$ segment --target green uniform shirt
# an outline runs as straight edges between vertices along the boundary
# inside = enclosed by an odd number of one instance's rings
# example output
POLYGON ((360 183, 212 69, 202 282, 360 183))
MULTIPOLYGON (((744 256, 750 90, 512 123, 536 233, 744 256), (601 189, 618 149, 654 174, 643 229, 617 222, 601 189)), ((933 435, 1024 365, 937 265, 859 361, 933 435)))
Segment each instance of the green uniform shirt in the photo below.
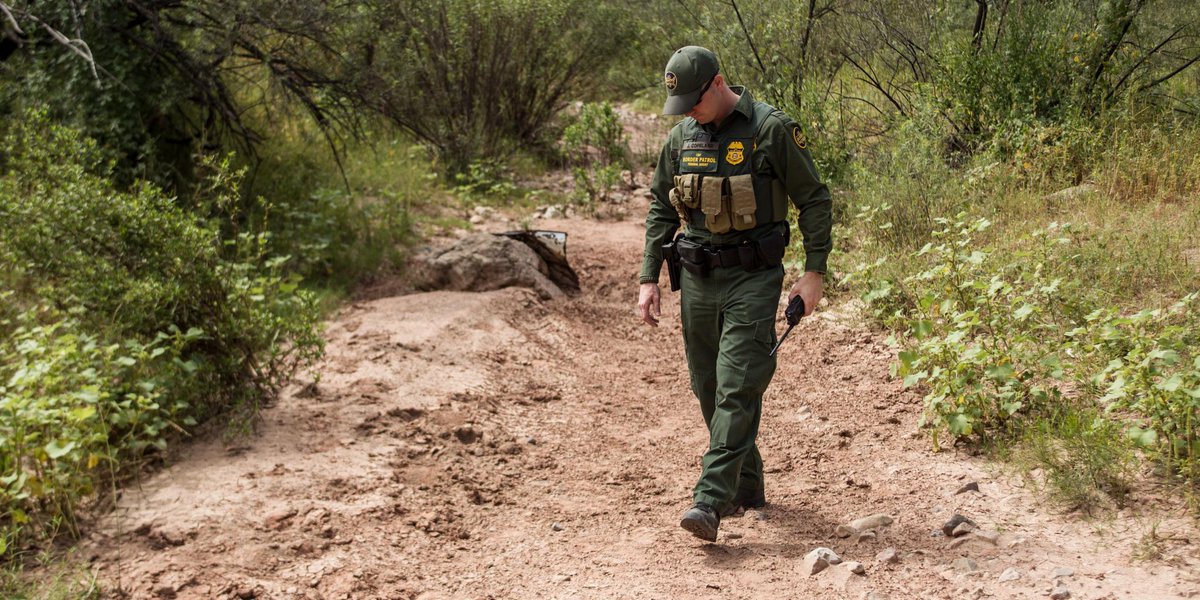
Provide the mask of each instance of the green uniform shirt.
MULTIPOLYGON (((803 237, 806 271, 826 272, 827 255, 832 247, 831 231, 832 215, 831 198, 827 187, 820 181, 800 127, 783 113, 775 111, 763 122, 751 159, 755 174, 769 176, 779 180, 799 212, 798 225, 803 237)), ((677 134, 691 118, 686 118, 675 127, 661 151, 651 185, 653 197, 647 214, 644 258, 640 278, 641 283, 658 282, 662 261, 662 245, 673 237, 682 222, 668 200, 670 191, 674 186, 673 154, 678 155, 681 136, 677 134)), ((718 129, 711 124, 702 126, 717 141, 739 119, 752 120, 755 102, 749 92, 740 87, 731 87, 741 96, 731 113, 718 129)), ((745 238, 753 237, 754 230, 742 233, 745 238)), ((739 241, 724 236, 724 244, 739 241)))

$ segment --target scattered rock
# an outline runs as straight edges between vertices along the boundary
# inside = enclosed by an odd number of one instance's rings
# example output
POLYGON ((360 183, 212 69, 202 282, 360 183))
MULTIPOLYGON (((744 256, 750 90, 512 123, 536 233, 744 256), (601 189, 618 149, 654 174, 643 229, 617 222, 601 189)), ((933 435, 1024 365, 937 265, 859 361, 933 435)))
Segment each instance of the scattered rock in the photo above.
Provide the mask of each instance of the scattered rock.
POLYGON ((173 599, 177 597, 177 593, 174 587, 170 586, 160 586, 154 590, 155 597, 169 599, 173 599))
POLYGON ((955 513, 952 518, 943 525, 941 531, 947 537, 954 537, 958 535, 963 535, 971 530, 970 529, 957 533, 959 527, 964 524, 968 524, 973 528, 977 528, 977 525, 970 519, 960 514, 955 513))
POLYGON ((856 561, 850 561, 848 562, 844 562, 842 566, 847 569, 851 572, 858 575, 866 575, 866 570, 865 566, 861 563, 856 561))
POLYGON ((453 433, 458 441, 464 444, 471 444, 480 439, 481 435, 476 429, 468 425, 464 425, 456 428, 453 433))
POLYGON ((877 532, 873 530, 863 532, 859 533, 855 539, 855 543, 860 543, 874 541, 877 539, 877 532))
POLYGON ((998 581, 1002 583, 1019 579, 1021 576, 1020 572, 1013 568, 1008 568, 998 577, 998 581))
POLYGON ((839 525, 835 528, 834 535, 839 538, 847 538, 853 535, 858 532, 856 530, 846 525, 839 525))
POLYGON ((978 570, 978 564, 972 559, 964 557, 955 560, 952 564, 952 567, 956 570, 963 573, 970 573, 978 570))
POLYGON ((956 495, 964 493, 970 491, 977 492, 981 491, 977 482, 972 481, 960 487, 955 493, 956 495))
POLYGON ((1071 597, 1071 592, 1064 586, 1059 586, 1054 588, 1049 597, 1053 600, 1065 600, 1071 597))
POLYGON ((563 218, 565 215, 563 208, 559 205, 551 205, 544 209, 539 216, 539 218, 546 219, 556 219, 563 218))
POLYGON ((1059 567, 1054 570, 1052 574, 1052 578, 1070 577, 1070 576, 1074 575, 1074 570, 1069 567, 1059 567))
POLYGON ((269 514, 264 520, 264 527, 270 530, 277 530, 285 526, 287 521, 296 515, 298 511, 294 508, 289 508, 269 514))
POLYGON ((556 532, 563 531, 564 527, 560 524, 556 522, 551 525, 551 529, 556 532))
POLYGON ((894 564, 899 562, 899 557, 895 548, 889 547, 879 552, 875 557, 877 562, 894 564))
POLYGON ((308 512, 302 520, 302 526, 306 529, 314 528, 320 524, 328 518, 329 514, 325 509, 317 508, 308 512))
POLYGON ((819 547, 807 554, 802 563, 801 568, 802 574, 809 576, 814 575, 829 567, 830 565, 839 564, 841 561, 840 557, 832 550, 828 548, 819 547))
POLYGON ((848 524, 849 527, 857 531, 864 531, 874 529, 891 525, 894 521, 892 517, 884 514, 876 514, 870 516, 857 519, 848 524))
POLYGON ((973 532, 977 529, 974 523, 970 522, 962 522, 954 528, 951 534, 952 537, 958 537, 966 535, 973 532))
POLYGON ((992 544, 998 544, 1000 536, 998 532, 983 530, 977 530, 972 534, 978 538, 986 541, 992 544))

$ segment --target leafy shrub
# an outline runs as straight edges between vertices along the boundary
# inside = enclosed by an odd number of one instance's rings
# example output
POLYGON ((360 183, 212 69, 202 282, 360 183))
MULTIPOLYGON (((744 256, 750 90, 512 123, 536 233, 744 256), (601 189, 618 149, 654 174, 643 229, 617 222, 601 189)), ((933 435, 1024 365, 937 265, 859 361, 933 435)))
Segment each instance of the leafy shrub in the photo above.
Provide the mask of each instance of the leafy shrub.
MULTIPOLYGON (((412 208, 433 199, 435 174, 428 151, 398 139, 375 139, 367 143, 351 143, 341 149, 339 165, 315 125, 296 115, 290 128, 259 147, 259 159, 252 165, 240 190, 241 206, 237 219, 242 227, 268 232, 268 255, 292 257, 283 267, 287 272, 300 274, 307 283, 340 291, 378 275, 382 271, 401 264, 405 247, 414 240, 412 208)), ((202 211, 228 222, 232 216, 215 207, 203 207, 202 211)), ((211 203, 214 198, 209 194, 205 201, 211 203)))
POLYGON ((553 119, 570 100, 599 87, 603 80, 595 76, 615 61, 623 49, 635 40, 632 14, 621 7, 581 0, 502 0, 494 2, 447 0, 432 3, 421 0, 390 0, 379 5, 361 35, 375 41, 374 71, 377 75, 374 103, 379 106, 383 116, 437 150, 449 175, 465 171, 473 161, 506 157, 518 145, 527 148, 547 145, 554 140, 544 138, 553 119))
POLYGON ((622 170, 629 169, 628 151, 624 129, 619 116, 609 102, 596 103, 584 103, 576 119, 564 129, 562 144, 575 181, 576 193, 581 200, 591 203, 607 201, 612 189, 619 181, 622 170))
MULTIPOLYGON (((171 434, 232 407, 253 407, 277 391, 296 369, 312 363, 320 355, 319 316, 311 293, 299 288, 299 278, 282 272, 288 258, 267 256, 268 235, 260 231, 235 232, 223 239, 217 223, 197 220, 151 184, 139 184, 130 192, 118 191, 96 158, 95 144, 69 129, 49 124, 42 113, 31 113, 3 139, 9 152, 0 175, 0 343, 0 533, 11 552, 15 541, 73 527, 74 506, 103 480, 120 473, 123 466, 166 444, 171 434)), ((207 187, 213 206, 236 206, 238 177, 218 162, 216 183, 207 187)))
POLYGON ((512 181, 512 175, 508 167, 500 161, 495 159, 480 159, 471 161, 463 171, 454 174, 454 184, 453 191, 461 198, 469 203, 474 204, 502 201, 513 197, 519 189, 512 181))
POLYGON ((923 381, 929 388, 923 422, 932 428, 936 448, 939 430, 946 429, 952 436, 963 437, 1004 433, 1007 419, 1023 409, 1038 413, 1063 400, 1058 381, 1063 375, 1059 345, 1054 342, 1070 317, 1063 308, 1072 302, 1061 278, 1049 278, 1053 247, 1059 240, 1042 233, 1040 252, 1024 253, 1011 263, 998 265, 985 249, 976 244, 976 235, 991 225, 986 219, 967 221, 960 214, 958 220, 937 219, 945 227, 934 233, 935 240, 917 252, 918 256, 930 255, 929 268, 905 279, 915 298, 908 326, 916 347, 901 352, 898 372, 909 386, 923 381))
MULTIPOLYGON (((930 431, 936 450, 945 432, 955 441, 996 441, 1016 439, 1025 431, 1024 445, 1048 470, 1049 483, 1070 505, 1094 507, 1097 491, 1116 497, 1123 495, 1126 441, 1160 458, 1192 484, 1200 474, 1200 353, 1200 319, 1193 310, 1200 292, 1190 294, 1165 309, 1146 309, 1129 315, 1107 305, 1105 293, 1079 276, 1088 257, 1080 252, 1073 226, 1058 224, 1022 235, 1013 245, 1020 250, 1002 252, 984 242, 990 221, 961 214, 954 219, 935 219, 942 226, 908 266, 910 274, 898 280, 877 277, 883 261, 863 266, 849 279, 871 281, 862 294, 875 317, 905 336, 895 373, 908 385, 921 385, 927 390, 922 424, 930 431), (1054 439, 1036 433, 1048 423, 1057 424, 1054 439)), ((882 213, 864 211, 865 219, 882 213)))

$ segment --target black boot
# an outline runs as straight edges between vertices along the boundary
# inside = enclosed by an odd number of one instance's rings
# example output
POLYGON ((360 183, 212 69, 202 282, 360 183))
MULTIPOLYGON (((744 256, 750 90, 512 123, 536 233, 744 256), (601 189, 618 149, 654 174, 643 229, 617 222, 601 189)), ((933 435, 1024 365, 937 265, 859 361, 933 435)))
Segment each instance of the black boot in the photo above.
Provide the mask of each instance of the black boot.
POLYGON ((693 507, 687 510, 682 517, 680 526, 695 536, 709 542, 716 542, 720 519, 720 515, 709 505, 705 503, 696 503, 693 507))

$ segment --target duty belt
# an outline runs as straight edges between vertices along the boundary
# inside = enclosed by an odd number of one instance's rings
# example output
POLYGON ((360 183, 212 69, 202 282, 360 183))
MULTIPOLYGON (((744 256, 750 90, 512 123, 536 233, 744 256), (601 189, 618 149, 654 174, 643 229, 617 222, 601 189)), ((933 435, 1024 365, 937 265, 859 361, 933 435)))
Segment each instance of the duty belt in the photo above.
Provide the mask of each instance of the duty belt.
MULTIPOLYGON (((787 235, 783 232, 775 232, 759 240, 748 241, 735 245, 724 245, 716 246, 698 243, 683 237, 678 238, 670 245, 681 267, 698 276, 706 277, 712 269, 740 266, 749 272, 780 265, 787 245, 787 235)), ((667 256, 668 260, 675 257, 667 256)))

